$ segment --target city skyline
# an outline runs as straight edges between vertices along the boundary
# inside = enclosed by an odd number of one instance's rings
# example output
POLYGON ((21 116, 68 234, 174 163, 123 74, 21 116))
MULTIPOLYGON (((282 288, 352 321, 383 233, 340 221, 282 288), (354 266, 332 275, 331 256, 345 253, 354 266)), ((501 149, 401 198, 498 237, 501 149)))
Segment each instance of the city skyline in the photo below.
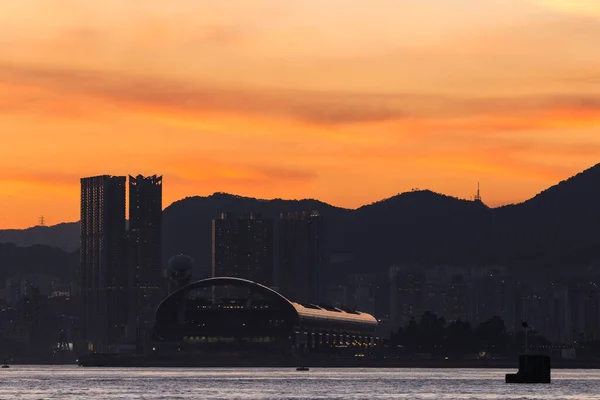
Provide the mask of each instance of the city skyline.
MULTIPOLYGON (((208 213, 197 213, 190 209, 180 215, 201 235, 191 234, 192 248, 207 248, 212 241, 212 279, 200 279, 167 295, 167 277, 177 271, 189 271, 195 263, 176 237, 178 250, 165 253, 181 255, 169 259, 169 273, 162 273, 163 238, 173 234, 162 234, 162 175, 101 176, 81 178, 81 244, 77 283, 67 283, 69 274, 59 277, 36 272, 9 274, 2 297, 7 313, 0 322, 11 328, 3 332, 8 339, 37 346, 35 350, 41 357, 45 348, 66 357, 81 349, 110 352, 135 345, 137 355, 159 354, 172 356, 213 346, 219 347, 232 343, 266 350, 292 346, 293 353, 336 353, 341 342, 353 352, 381 342, 384 337, 407 344, 408 354, 424 344, 450 346, 452 352, 468 351, 470 341, 452 342, 444 332, 479 338, 490 326, 504 338, 517 337, 525 320, 540 343, 579 352, 578 343, 594 343, 600 336, 598 273, 597 263, 570 270, 547 268, 522 268, 517 259, 508 256, 508 262, 496 262, 488 256, 468 260, 458 255, 454 264, 445 248, 459 249, 461 230, 454 225, 450 231, 431 228, 421 232, 410 229, 411 222, 423 221, 423 214, 413 207, 415 219, 396 216, 386 208, 346 219, 331 213, 324 222, 317 210, 293 210, 298 204, 275 200, 279 210, 268 209, 262 201, 233 205, 246 211, 227 211, 214 218, 215 207, 227 209, 226 196, 218 197, 208 213), (433 240, 441 232, 442 243, 432 245, 445 261, 431 263, 431 253, 424 244, 433 240), (437 343, 418 343, 419 331, 428 326, 437 343), (339 227, 344 227, 343 241, 350 244, 351 252, 335 246, 331 238, 340 237, 339 227), (416 248, 426 261, 401 259, 401 255, 416 248), (381 257, 390 242, 396 251, 387 261, 381 257), (324 324, 317 335, 310 330, 327 321, 338 321, 339 327, 324 324), (45 340, 51 333, 58 333, 59 345, 45 340), (357 230, 342 221, 366 222, 357 230), (208 218, 212 220, 212 239, 207 234, 208 218), (125 227, 127 200, 129 204, 129 227, 125 227), (349 232, 362 232, 357 241, 349 232), (352 330, 341 335, 336 328, 352 330), (417 237, 416 247, 407 237, 417 237), (71 312, 80 319, 64 317, 71 312)), ((597 203, 593 198, 572 203, 578 193, 592 194, 600 172, 600 164, 538 197, 538 210, 556 210, 551 203, 566 211, 575 203, 580 212, 597 203)), ((486 214, 497 211, 480 206, 476 197, 470 202, 447 198, 442 201, 465 206, 459 222, 469 233, 470 215, 476 216, 476 226, 486 221, 486 214)), ((525 233, 517 242, 521 244, 528 236, 514 221, 509 211, 516 211, 517 220, 524 220, 516 206, 501 216, 514 232, 525 233)), ((498 355, 514 351, 513 345, 497 343, 498 355)), ((470 239, 471 248, 485 249, 487 255, 497 252, 470 239)), ((436 195, 414 192, 408 198, 432 199, 436 195)), ((529 245, 540 259, 544 259, 542 247, 529 245)), ((388 346, 383 350, 392 354, 405 346, 388 346)), ((497 242, 497 247, 510 254, 510 241, 507 246, 497 242)), ((181 225, 169 223, 185 236, 181 225)), ((557 241, 545 239, 556 250, 557 241)), ((444 220, 439 214, 429 222, 444 220)), ((228 198, 239 203, 249 199, 228 198)), ((549 230, 566 231, 551 225, 549 230)))
POLYGON ((45 214, 48 224, 77 219, 78 177, 135 170, 147 175, 160 170, 170 187, 164 194, 164 205, 186 196, 225 192, 254 197, 317 198, 335 205, 352 208, 418 187, 459 197, 470 197, 478 180, 482 182, 486 204, 494 206, 526 200, 550 185, 596 163, 600 152, 599 117, 600 71, 597 66, 600 4, 581 0, 449 0, 443 4, 382 0, 350 5, 340 0, 291 2, 256 0, 251 6, 232 0, 182 1, 162 4, 81 1, 62 9, 49 0, 8 0, 0 17, 0 34, 7 46, 0 57, 0 131, 4 132, 0 152, 0 207, 7 212, 0 217, 0 228, 25 228, 45 214))

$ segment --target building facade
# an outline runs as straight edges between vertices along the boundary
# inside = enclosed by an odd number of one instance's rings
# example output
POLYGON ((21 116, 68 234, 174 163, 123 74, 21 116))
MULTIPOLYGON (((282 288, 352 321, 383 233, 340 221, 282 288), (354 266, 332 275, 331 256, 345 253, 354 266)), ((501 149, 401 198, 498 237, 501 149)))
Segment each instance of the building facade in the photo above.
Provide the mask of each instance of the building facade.
POLYGON ((120 341, 125 337, 128 318, 128 276, 126 258, 125 215, 126 211, 125 202, 126 178, 122 176, 104 176, 81 178, 81 212, 80 223, 81 229, 80 266, 78 277, 79 289, 78 293, 81 307, 81 329, 83 338, 87 344, 88 349, 120 341))
POLYGON ((424 270, 422 268, 410 266, 392 266, 389 271, 390 285, 390 299, 391 303, 390 308, 390 319, 393 325, 406 326, 413 318, 418 321, 427 309, 425 300, 426 294, 426 282, 424 270))
POLYGON ((274 253, 273 220, 263 219, 261 215, 252 213, 246 214, 223 213, 220 218, 212 220, 212 277, 236 277, 250 280, 269 287, 274 287, 274 253))
POLYGON ((448 323, 460 320, 463 321, 468 321, 469 296, 470 278, 470 272, 468 268, 440 266, 425 269, 426 295, 424 301, 425 309, 433 312, 444 319, 448 323))
POLYGON ((440 266, 432 267, 405 266, 390 268, 391 305, 391 320, 394 325, 405 326, 413 317, 418 321, 425 311, 429 311, 445 319, 446 323, 461 320, 477 325, 496 317, 502 318, 510 332, 519 329, 521 319, 525 314, 519 313, 514 290, 503 267, 489 267, 485 266, 472 268, 464 267, 440 266))
POLYGON ((321 219, 319 212, 298 212, 282 213, 278 221, 277 232, 277 266, 278 286, 280 293, 301 303, 317 303, 322 300, 320 284, 321 270, 323 263, 321 226, 321 219))
POLYGON ((33 273, 25 274, 19 273, 6 280, 5 299, 6 304, 12 305, 17 303, 24 297, 28 297, 35 291, 43 295, 48 296, 55 288, 59 282, 58 278, 42 273, 33 273))
POLYGON ((129 273, 131 286, 130 297, 130 317, 131 329, 146 328, 152 326, 156 308, 164 296, 162 270, 161 266, 162 258, 162 176, 155 175, 146 177, 139 175, 135 176, 129 176, 129 218, 128 245, 129 273))
POLYGON ((516 318, 516 308, 515 295, 513 286, 504 267, 496 266, 488 266, 471 269, 471 278, 469 294, 469 322, 476 325, 489 320, 496 316, 502 318, 508 331, 516 331, 520 329, 521 321, 516 318))

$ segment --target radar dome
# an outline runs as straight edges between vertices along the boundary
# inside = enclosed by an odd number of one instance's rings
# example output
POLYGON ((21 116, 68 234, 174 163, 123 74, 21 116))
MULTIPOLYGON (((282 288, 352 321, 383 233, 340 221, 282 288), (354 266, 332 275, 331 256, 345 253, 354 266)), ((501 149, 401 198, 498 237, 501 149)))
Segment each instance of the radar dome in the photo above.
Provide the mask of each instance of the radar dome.
POLYGON ((193 259, 186 255, 180 254, 173 257, 169 260, 169 269, 174 271, 181 272, 189 271, 193 269, 194 263, 193 259))

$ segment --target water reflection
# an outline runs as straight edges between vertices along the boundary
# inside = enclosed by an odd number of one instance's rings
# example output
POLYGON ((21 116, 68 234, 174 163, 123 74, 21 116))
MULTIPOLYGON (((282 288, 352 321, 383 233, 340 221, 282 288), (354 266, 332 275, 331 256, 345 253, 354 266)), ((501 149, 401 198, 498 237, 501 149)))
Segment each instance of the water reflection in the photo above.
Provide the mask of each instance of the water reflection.
POLYGON ((108 369, 44 366, 14 366, 9 370, 3 371, 4 377, 0 381, 0 399, 143 399, 154 400, 173 399, 401 399, 599 399, 600 371, 553 371, 553 383, 549 385, 506 385, 503 380, 506 370, 487 370, 367 369, 312 369, 308 372, 297 372, 293 369, 108 369))

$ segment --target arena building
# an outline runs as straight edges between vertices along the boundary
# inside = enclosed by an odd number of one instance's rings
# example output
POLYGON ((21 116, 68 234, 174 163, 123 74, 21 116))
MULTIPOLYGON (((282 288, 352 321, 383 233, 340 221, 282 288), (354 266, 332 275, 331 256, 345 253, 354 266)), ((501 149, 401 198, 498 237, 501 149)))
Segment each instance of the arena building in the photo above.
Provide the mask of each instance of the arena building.
POLYGON ((251 281, 237 278, 217 277, 194 282, 173 292, 158 306, 152 341, 155 350, 160 347, 161 352, 207 350, 239 351, 252 350, 262 353, 300 353, 369 354, 377 344, 377 320, 371 315, 357 311, 321 305, 295 303, 269 288, 251 281))

